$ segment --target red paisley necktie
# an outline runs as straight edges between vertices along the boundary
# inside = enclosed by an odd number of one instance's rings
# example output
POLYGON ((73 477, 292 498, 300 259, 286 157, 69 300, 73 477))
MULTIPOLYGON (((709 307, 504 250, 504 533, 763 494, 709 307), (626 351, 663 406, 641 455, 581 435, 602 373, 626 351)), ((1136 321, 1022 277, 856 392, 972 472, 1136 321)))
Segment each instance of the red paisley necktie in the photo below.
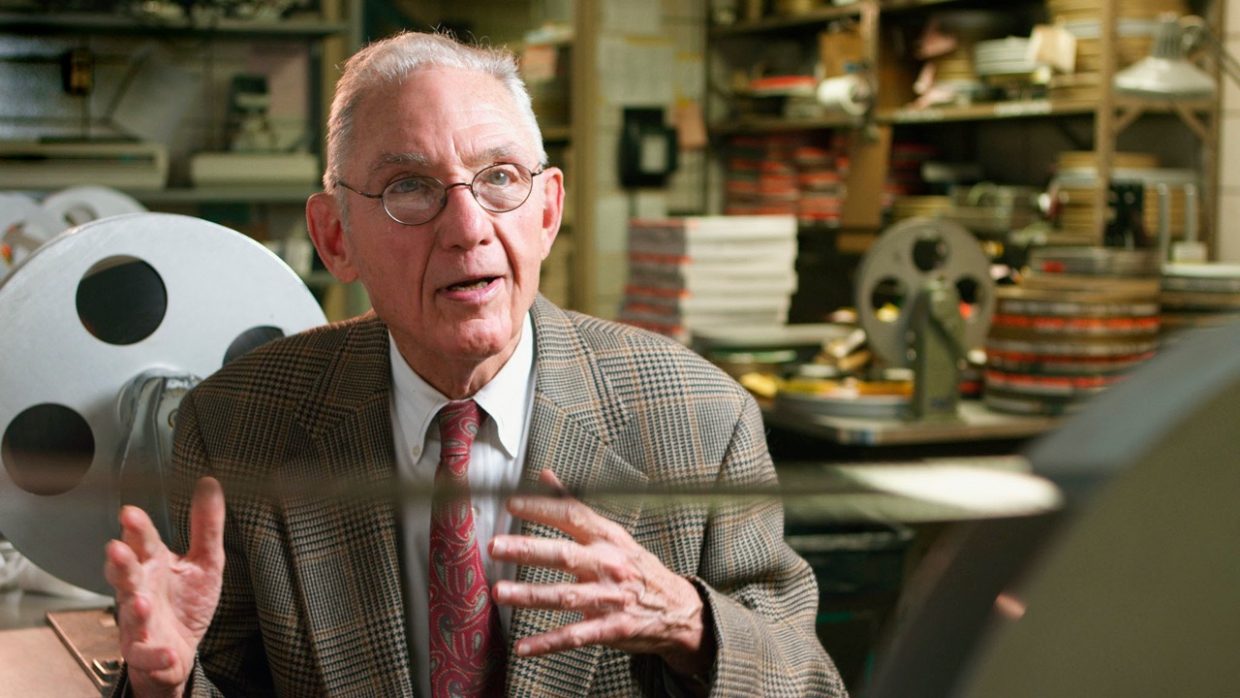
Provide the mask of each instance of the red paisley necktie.
POLYGON ((430 664, 432 694, 436 697, 489 696, 502 694, 505 674, 505 655, 498 611, 492 600, 476 536, 467 476, 471 448, 483 414, 473 400, 450 402, 440 413, 441 455, 435 478, 437 494, 432 505, 430 536, 429 594, 430 664))

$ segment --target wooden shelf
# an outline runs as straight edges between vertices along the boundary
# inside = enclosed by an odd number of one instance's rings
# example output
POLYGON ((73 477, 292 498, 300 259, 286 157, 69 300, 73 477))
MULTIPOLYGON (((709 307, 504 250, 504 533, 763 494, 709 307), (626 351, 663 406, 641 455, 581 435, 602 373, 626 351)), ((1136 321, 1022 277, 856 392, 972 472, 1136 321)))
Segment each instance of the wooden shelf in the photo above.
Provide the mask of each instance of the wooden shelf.
MULTIPOLYGON (((981 121, 1047 116, 1081 114, 1092 114, 1097 108, 1097 104, 1092 102, 1054 102, 1047 100, 1029 100, 1023 101, 1002 102, 952 107, 940 107, 920 109, 881 110, 875 116, 876 122, 886 124, 906 124, 981 121)), ((755 132, 759 133, 806 129, 841 128, 860 126, 864 120, 846 115, 835 115, 824 118, 792 120, 774 117, 743 119, 710 127, 713 133, 725 134, 755 132)))
POLYGON ((774 16, 754 21, 740 21, 730 25, 713 27, 708 31, 712 37, 721 37, 774 32, 782 30, 815 25, 839 19, 860 16, 864 2, 856 2, 851 5, 822 7, 805 13, 786 17, 774 16))
POLYGON ((42 13, 0 12, 0 30, 8 32, 25 32, 41 34, 84 34, 88 33, 143 34, 163 33, 179 35, 206 36, 226 35, 241 38, 281 38, 292 39, 319 38, 346 32, 346 23, 291 18, 278 21, 249 21, 223 18, 209 22, 195 22, 184 20, 141 19, 132 17, 92 13, 75 13, 69 12, 53 14, 42 13))
MULTIPOLYGON (((880 110, 875 116, 876 122, 884 124, 905 124, 985 121, 1072 115, 1093 115, 1099 107, 1097 102, 1036 100, 1023 100, 959 106, 910 109, 880 110)), ((776 117, 749 118, 710 126, 711 132, 716 134, 761 133, 810 129, 842 128, 858 126, 864 121, 845 115, 839 115, 817 119, 787 119, 776 117)), ((1116 106, 1123 108, 1140 108, 1149 113, 1170 113, 1174 109, 1169 103, 1151 100, 1130 100, 1116 100, 1116 106)), ((1179 101, 1178 107, 1194 112, 1207 112, 1213 108, 1209 100, 1179 101)))
MULTIPOLYGON (((800 14, 787 16, 771 16, 758 20, 742 20, 730 25, 720 25, 711 27, 709 31, 712 37, 720 37, 766 33, 811 26, 841 19, 860 16, 866 4, 865 0, 856 0, 850 4, 817 8, 800 14)), ((883 0, 878 3, 880 11, 886 12, 915 9, 959 2, 961 0, 883 0)))
POLYGON ((810 119, 788 119, 777 117, 747 118, 710 126, 709 131, 714 134, 725 135, 752 133, 768 133, 788 131, 855 127, 863 124, 862 120, 845 115, 834 115, 829 117, 810 119))
POLYGON ((309 196, 321 190, 318 186, 308 185, 264 186, 246 185, 228 186, 177 188, 157 190, 129 190, 125 192, 143 204, 166 205, 194 205, 207 203, 296 204, 304 204, 309 196))
POLYGON ((880 0, 879 6, 881 11, 886 12, 904 10, 914 10, 919 8, 956 3, 960 0, 880 0))
POLYGON ((1097 102, 1066 102, 1046 100, 1020 100, 959 106, 937 107, 922 109, 907 109, 883 110, 877 113, 876 118, 881 123, 902 124, 937 122, 981 121, 1093 113, 1098 107, 1097 102))

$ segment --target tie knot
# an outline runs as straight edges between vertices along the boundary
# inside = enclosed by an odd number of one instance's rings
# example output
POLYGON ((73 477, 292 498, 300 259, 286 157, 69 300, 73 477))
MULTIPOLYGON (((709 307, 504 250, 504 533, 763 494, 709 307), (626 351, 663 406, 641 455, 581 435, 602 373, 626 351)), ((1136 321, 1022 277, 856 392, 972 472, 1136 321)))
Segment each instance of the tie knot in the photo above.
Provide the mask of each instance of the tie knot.
POLYGON ((449 402, 439 413, 439 425, 441 440, 441 464, 449 463, 454 466, 453 470, 463 469, 468 463, 469 453, 478 431, 483 413, 475 401, 471 400, 449 402))

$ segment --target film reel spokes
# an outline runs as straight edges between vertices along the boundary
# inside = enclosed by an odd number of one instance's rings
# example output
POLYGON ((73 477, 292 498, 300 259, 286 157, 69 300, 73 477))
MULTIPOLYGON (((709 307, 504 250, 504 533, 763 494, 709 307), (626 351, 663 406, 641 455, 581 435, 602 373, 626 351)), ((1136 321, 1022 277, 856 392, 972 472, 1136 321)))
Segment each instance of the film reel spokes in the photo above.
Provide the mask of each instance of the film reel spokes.
POLYGON ((0 532, 32 562, 65 581, 104 594, 110 590, 102 576, 104 544, 117 534, 116 511, 122 500, 147 505, 158 522, 161 497, 149 487, 125 488, 123 479, 158 480, 167 460, 172 418, 178 400, 192 384, 261 342, 324 323, 319 305, 295 273, 266 248, 244 235, 207 221, 170 214, 140 213, 106 218, 81 225, 40 246, 0 284, 0 353, 5 359, 0 366, 0 532))
POLYGON ((955 419, 959 393, 960 374, 967 352, 983 345, 994 307, 993 283, 989 273, 989 261, 974 237, 959 224, 936 219, 917 218, 905 220, 887 229, 866 254, 859 271, 855 288, 859 319, 873 350, 891 365, 914 369, 914 392, 908 415, 915 418, 955 419))

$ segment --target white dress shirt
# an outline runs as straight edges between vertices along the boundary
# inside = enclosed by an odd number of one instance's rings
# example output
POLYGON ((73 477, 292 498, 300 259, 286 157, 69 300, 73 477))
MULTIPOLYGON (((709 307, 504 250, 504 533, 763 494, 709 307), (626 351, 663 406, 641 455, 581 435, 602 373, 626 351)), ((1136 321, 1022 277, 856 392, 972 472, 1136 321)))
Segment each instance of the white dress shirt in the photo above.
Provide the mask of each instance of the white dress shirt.
MULTIPOLYGON (((392 415, 397 466, 403 482, 425 486, 428 497, 403 500, 402 513, 404 525, 404 551, 414 669, 419 695, 430 698, 428 604, 430 493, 439 460, 440 442, 438 423, 433 419, 449 399, 427 383, 409 367, 389 335, 393 382, 392 415)), ((486 414, 471 450, 468 475, 472 498, 476 536, 490 586, 500 579, 514 579, 515 565, 492 563, 487 550, 491 538, 498 534, 515 532, 515 522, 499 498, 485 494, 515 488, 520 481, 534 396, 534 341, 531 318, 526 314, 516 351, 495 377, 472 397, 486 414)), ((500 606, 500 617, 505 639, 509 631, 511 609, 500 606)))

